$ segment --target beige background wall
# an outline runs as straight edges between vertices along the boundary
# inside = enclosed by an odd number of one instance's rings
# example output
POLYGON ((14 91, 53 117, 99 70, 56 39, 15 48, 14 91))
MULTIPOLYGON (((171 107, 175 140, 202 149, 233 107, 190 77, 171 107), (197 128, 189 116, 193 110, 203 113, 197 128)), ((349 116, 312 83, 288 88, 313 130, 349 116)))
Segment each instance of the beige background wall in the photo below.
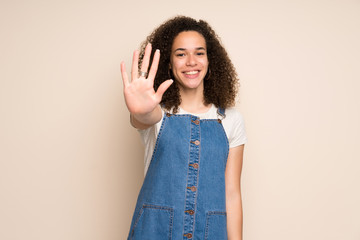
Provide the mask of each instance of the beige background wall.
POLYGON ((360 72, 360 2, 356 0, 307 0, 179 1, 44 1, 0 1, 0 240, 106 240, 125 239, 136 199, 143 178, 142 147, 137 132, 128 124, 128 114, 123 100, 119 64, 122 59, 130 66, 132 52, 152 29, 163 21, 177 14, 183 14, 208 20, 221 37, 239 73, 242 85, 239 108, 245 118, 249 140, 246 149, 243 172, 244 235, 246 240, 360 240, 360 146, 359 142, 360 128, 360 72))

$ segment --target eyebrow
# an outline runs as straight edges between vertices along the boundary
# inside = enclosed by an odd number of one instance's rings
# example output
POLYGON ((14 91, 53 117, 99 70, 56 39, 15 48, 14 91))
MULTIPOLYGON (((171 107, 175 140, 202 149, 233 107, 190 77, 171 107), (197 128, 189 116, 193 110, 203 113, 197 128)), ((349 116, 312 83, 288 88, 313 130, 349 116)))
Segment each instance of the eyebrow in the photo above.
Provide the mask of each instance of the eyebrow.
MULTIPOLYGON (((184 48, 178 48, 173 52, 180 51, 185 51, 188 49, 184 48)), ((195 49, 198 50, 205 50, 205 51, 207 50, 203 47, 199 47, 195 49)))

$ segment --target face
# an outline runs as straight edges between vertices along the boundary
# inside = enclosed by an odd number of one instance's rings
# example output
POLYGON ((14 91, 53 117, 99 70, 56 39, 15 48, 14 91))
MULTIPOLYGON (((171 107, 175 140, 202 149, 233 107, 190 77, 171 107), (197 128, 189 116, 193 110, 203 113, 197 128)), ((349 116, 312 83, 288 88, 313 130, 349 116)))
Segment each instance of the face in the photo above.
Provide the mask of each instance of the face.
POLYGON ((195 31, 186 31, 182 32, 175 37, 172 47, 171 55, 170 60, 170 67, 176 80, 179 84, 180 91, 194 89, 203 89, 203 80, 207 72, 208 68, 208 59, 207 54, 206 43, 204 37, 199 33, 195 31))

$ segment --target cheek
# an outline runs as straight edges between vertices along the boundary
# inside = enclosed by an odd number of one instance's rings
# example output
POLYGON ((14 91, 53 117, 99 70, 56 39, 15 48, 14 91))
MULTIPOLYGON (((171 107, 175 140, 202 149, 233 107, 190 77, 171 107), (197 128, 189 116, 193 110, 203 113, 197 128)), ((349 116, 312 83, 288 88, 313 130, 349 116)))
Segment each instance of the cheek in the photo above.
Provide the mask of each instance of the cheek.
POLYGON ((200 62, 202 66, 207 67, 208 67, 209 63, 208 58, 203 58, 198 61, 200 62))
POLYGON ((205 60, 204 58, 204 63, 207 67, 209 64, 208 58, 207 57, 205 60))
POLYGON ((181 63, 180 61, 176 61, 172 63, 172 69, 173 71, 177 71, 177 70, 181 69, 182 64, 181 63))

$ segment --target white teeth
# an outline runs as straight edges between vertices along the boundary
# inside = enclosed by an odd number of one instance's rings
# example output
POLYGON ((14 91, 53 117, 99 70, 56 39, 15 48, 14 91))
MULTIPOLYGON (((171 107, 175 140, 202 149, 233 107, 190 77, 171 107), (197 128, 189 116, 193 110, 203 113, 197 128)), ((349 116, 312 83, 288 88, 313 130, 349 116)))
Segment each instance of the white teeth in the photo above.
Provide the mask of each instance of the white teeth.
POLYGON ((198 73, 198 71, 191 71, 189 72, 185 72, 185 74, 189 75, 193 75, 198 73))

